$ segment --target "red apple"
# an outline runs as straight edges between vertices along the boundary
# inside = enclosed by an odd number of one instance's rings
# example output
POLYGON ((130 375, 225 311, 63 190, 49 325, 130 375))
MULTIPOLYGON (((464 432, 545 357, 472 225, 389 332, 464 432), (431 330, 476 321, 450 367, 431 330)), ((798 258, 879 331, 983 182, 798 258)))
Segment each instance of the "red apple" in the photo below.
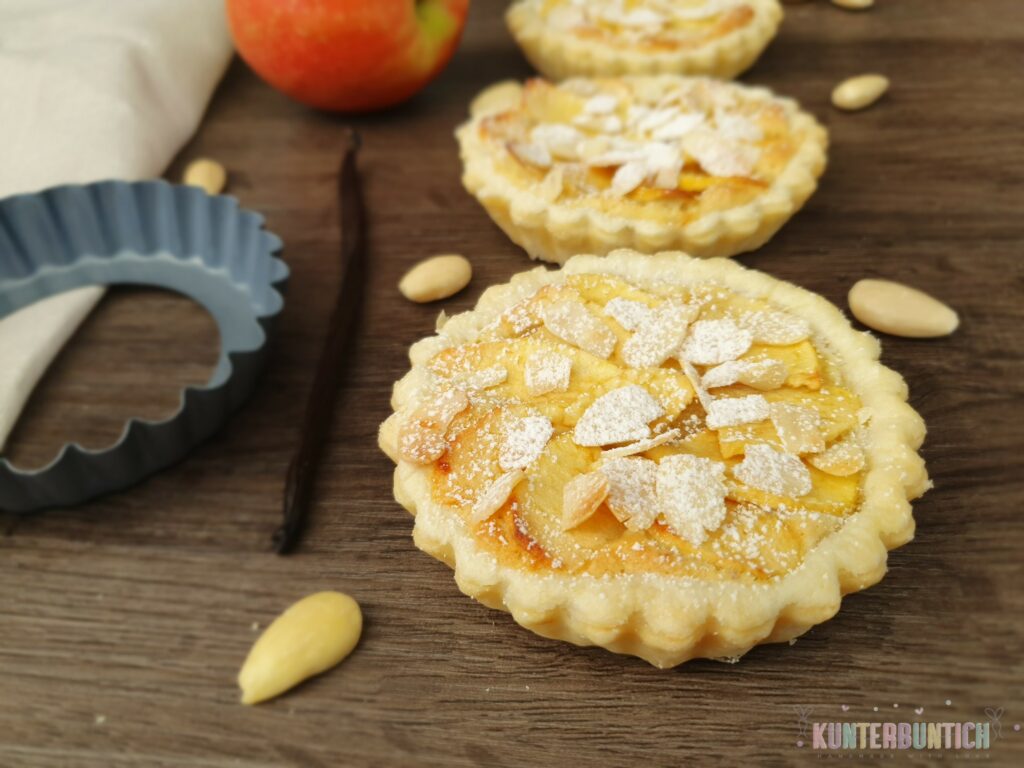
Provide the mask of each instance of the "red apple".
POLYGON ((457 47, 468 11, 469 0, 227 0, 228 19, 238 52, 254 71, 271 85, 300 102, 316 108, 335 111, 366 111, 394 105, 411 97, 441 72, 457 47))

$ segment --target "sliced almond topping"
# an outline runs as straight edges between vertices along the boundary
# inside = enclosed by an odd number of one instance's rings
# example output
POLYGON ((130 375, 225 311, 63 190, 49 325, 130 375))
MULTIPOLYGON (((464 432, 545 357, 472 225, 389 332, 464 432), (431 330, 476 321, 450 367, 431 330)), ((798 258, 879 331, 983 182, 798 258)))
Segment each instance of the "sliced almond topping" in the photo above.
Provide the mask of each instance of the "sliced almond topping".
POLYGON ((508 376, 508 371, 506 367, 499 365, 471 372, 455 378, 459 385, 467 390, 472 391, 488 389, 501 384, 507 380, 508 376))
POLYGON ((652 131, 652 138, 661 141, 676 141, 685 137, 703 124, 705 120, 705 115, 698 113, 679 114, 663 125, 652 131))
POLYGON ((504 470, 524 469, 530 465, 540 456, 554 432, 551 421, 545 416, 536 415, 517 418, 507 424, 504 439, 499 455, 499 465, 504 470))
POLYGON ((646 439, 651 433, 649 423, 664 414, 663 408, 642 386, 628 385, 609 392, 596 399, 583 414, 575 426, 573 439, 580 446, 600 446, 646 439))
POLYGON ((417 464, 429 464, 441 457, 447 448, 445 433, 455 417, 469 407, 470 402, 466 393, 460 389, 447 389, 431 400, 420 405, 401 426, 399 434, 399 454, 402 459, 417 464))
POLYGON ((755 147, 728 139, 709 130, 691 131, 684 139, 684 149, 709 175, 721 177, 748 176, 753 172, 758 156, 758 151, 755 147))
POLYGON ((609 482, 606 476, 600 472, 590 472, 575 477, 564 486, 563 495, 563 509, 561 523, 562 530, 572 529, 591 517, 605 500, 609 493, 609 482))
POLYGON ((537 187, 537 195, 547 202, 554 202, 562 195, 565 185, 565 174, 562 166, 557 166, 550 169, 545 177, 537 187))
POLYGON ((822 421, 820 413, 812 407, 788 403, 775 402, 771 404, 771 420, 786 452, 795 455, 810 453, 819 453, 825 449, 825 442, 822 430, 822 421))
POLYGON ((740 481, 750 487, 776 495, 792 498, 798 498, 807 494, 812 488, 812 480, 809 470, 798 457, 778 451, 765 444, 751 444, 746 447, 746 453, 742 462, 733 468, 733 475, 740 481))
POLYGON ((630 161, 618 168, 613 176, 609 190, 611 194, 622 197, 627 195, 639 187, 645 180, 648 174, 646 163, 642 161, 630 161))
POLYGON ((684 340, 689 323, 694 319, 699 311, 698 307, 675 301, 666 301, 651 312, 638 329, 622 346, 622 357, 627 366, 637 368, 658 366, 677 353, 684 340))
POLYGON ((776 311, 756 311, 745 314, 739 321, 740 325, 752 334, 754 343, 773 345, 788 345, 797 343, 806 339, 811 335, 811 327, 804 319, 786 312, 776 311))
POLYGON ((589 114, 600 115, 610 114, 618 109, 619 102, 617 98, 609 94, 597 94, 586 101, 583 108, 585 112, 589 114))
POLYGON ((644 458, 633 457, 609 459, 601 463, 601 472, 608 478, 609 488, 607 502, 609 509, 628 529, 636 531, 648 529, 656 518, 658 513, 656 490, 657 465, 652 461, 644 458))
POLYGON ((638 330, 641 325, 652 313, 652 309, 642 302, 617 297, 607 302, 603 310, 625 329, 632 331, 638 330))
POLYGON ((513 335, 520 335, 540 324, 541 320, 536 316, 532 310, 533 306, 531 300, 526 300, 513 305, 503 312, 500 319, 502 323, 506 324, 513 335))
POLYGON ((547 330, 564 341, 599 357, 606 359, 610 356, 617 342, 616 334, 600 319, 589 310, 581 301, 573 299, 565 299, 541 305, 539 312, 547 330))
POLYGON ((508 147, 509 151, 520 161, 526 164, 541 168, 549 168, 552 163, 552 159, 551 154, 547 148, 538 144, 522 142, 509 142, 508 147))
POLYGON ((476 523, 486 520, 502 508, 509 498, 517 485, 527 477, 523 469, 515 469, 498 477, 476 501, 471 511, 470 520, 476 523))
POLYGON ((724 387, 739 383, 764 391, 777 389, 783 385, 788 377, 788 367, 781 361, 768 358, 757 360, 742 360, 728 361, 706 371, 702 378, 703 385, 708 388, 724 387))
POLYGON ((539 396, 555 391, 566 391, 569 387, 571 377, 572 361, 570 357, 551 351, 544 350, 530 355, 526 362, 524 376, 527 389, 530 395, 539 396))
POLYGON ((533 143, 545 147, 553 157, 565 160, 575 160, 579 158, 579 144, 584 138, 584 134, 577 129, 565 124, 542 123, 532 129, 530 136, 533 143))
POLYGON ((768 402, 762 395, 750 395, 740 397, 720 398, 713 401, 707 412, 706 421, 708 428, 716 430, 724 428, 763 421, 770 417, 770 410, 768 402))
POLYGON ((820 453, 807 457, 808 462, 818 469, 831 475, 844 477, 855 474, 863 469, 866 463, 864 451, 853 433, 845 436, 820 453))
POLYGON ((710 410, 714 399, 708 392, 703 384, 699 374, 691 363, 681 358, 680 362, 683 372, 693 388, 702 407, 706 412, 710 410))
POLYGON ((737 326, 731 319, 699 320, 691 326, 689 335, 683 347, 683 355, 688 362, 699 365, 715 365, 736 359, 750 348, 753 338, 750 332, 737 326))
POLYGON ((657 469, 656 484, 658 506, 671 530, 695 546, 700 546, 706 538, 707 532, 716 530, 725 518, 727 509, 725 503, 726 489, 724 478, 725 465, 721 462, 688 454, 678 454, 663 458, 657 469))
POLYGON ((616 458, 629 456, 645 452, 663 444, 670 442, 680 437, 681 433, 679 429, 670 429, 660 434, 623 446, 606 450, 601 453, 604 458, 616 458))

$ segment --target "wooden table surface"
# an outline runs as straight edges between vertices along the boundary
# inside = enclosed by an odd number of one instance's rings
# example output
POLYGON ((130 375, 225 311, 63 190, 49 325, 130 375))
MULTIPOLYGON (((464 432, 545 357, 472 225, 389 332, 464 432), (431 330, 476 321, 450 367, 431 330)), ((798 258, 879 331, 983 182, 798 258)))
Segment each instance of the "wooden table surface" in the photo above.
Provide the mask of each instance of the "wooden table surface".
MULTIPOLYGON (((984 709, 1003 707, 1002 738, 977 759, 992 765, 1020 765, 1024 755, 1022 670, 1024 503, 1022 246, 1024 242, 1024 12, 1018 0, 882 0, 872 12, 851 15, 822 2, 790 6, 781 34, 745 79, 796 97, 832 130, 830 169, 809 205, 767 246, 741 260, 845 304, 845 293, 858 277, 882 276, 909 282, 949 301, 962 314, 962 330, 940 342, 884 338, 884 362, 904 374, 930 430, 924 453, 936 487, 916 505, 917 537, 890 557, 890 572, 880 585, 845 600, 841 613, 794 644, 758 648, 734 666, 700 660, 665 672, 632 658, 541 639, 459 593, 447 568, 414 548, 409 517, 391 498, 391 463, 376 449, 376 426, 387 415, 390 386, 406 370, 406 346, 431 331, 439 306, 409 305, 394 289, 398 278, 412 262, 438 251, 464 252, 476 266, 472 286, 444 305, 449 312, 470 308, 485 287, 532 266, 462 189, 454 131, 472 95, 493 80, 530 74, 501 24, 502 2, 477 0, 463 46, 444 76, 410 104, 388 113, 349 121, 308 111, 271 92, 236 61, 211 105, 207 120, 169 174, 197 155, 216 157, 231 170, 231 190, 283 237, 293 277, 270 364, 254 397, 222 433, 181 464, 131 490, 78 508, 19 520, 3 516, 0 540, 0 766, 465 766, 802 764, 817 757, 798 747, 797 707, 810 707, 810 719, 915 719, 987 721, 984 709), (286 469, 337 281, 334 175, 345 122, 363 130, 373 252, 366 305, 323 468, 313 521, 299 553, 285 559, 268 553, 286 469), (257 631, 296 598, 321 589, 343 589, 361 601, 367 622, 360 647, 342 667, 265 706, 242 708, 233 679, 257 631), (867 69, 888 73, 894 86, 882 104, 861 114, 838 114, 827 103, 834 82, 867 69)), ((179 297, 155 291, 118 290, 107 298, 39 388, 7 452, 23 465, 42 464, 70 438, 98 447, 113 441, 125 417, 170 414, 183 383, 204 381, 216 354, 216 330, 206 313, 179 297)), ((916 756, 919 765, 964 755, 916 756)))

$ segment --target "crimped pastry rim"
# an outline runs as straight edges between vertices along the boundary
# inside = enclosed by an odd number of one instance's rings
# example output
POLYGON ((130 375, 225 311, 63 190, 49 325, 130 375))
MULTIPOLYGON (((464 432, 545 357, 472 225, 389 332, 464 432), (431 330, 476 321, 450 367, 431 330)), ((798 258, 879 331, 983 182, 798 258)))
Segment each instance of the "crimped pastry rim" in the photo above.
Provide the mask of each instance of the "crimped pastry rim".
POLYGON ((515 2, 506 13, 506 23, 511 34, 532 64, 547 77, 557 80, 576 75, 597 76, 656 74, 688 74, 707 75, 725 79, 733 79, 753 64, 775 36, 784 14, 779 0, 745 0, 754 10, 754 18, 744 27, 730 32, 704 45, 688 50, 645 52, 618 48, 603 41, 588 41, 547 27, 526 2, 515 2))
POLYGON ((659 667, 670 667, 694 657, 736 658, 758 643, 788 641, 835 614, 843 595, 869 587, 884 576, 888 551, 912 539, 914 526, 910 502, 931 487, 918 450, 926 433, 922 419, 906 402, 908 388, 900 375, 879 363, 880 345, 872 335, 855 331, 840 310, 821 296, 727 260, 699 260, 678 252, 647 256, 623 249, 605 257, 577 256, 559 270, 536 269, 514 276, 510 283, 486 290, 475 309, 443 321, 436 334, 411 346, 412 370, 395 385, 392 401, 396 413, 381 426, 380 445, 397 464, 394 478, 396 499, 415 515, 414 540, 418 547, 453 567, 457 584, 465 594, 511 613, 517 623, 542 635, 638 656, 659 667), (774 581, 756 584, 648 574, 600 577, 529 573, 501 563, 478 549, 462 518, 431 500, 430 469, 399 460, 393 444, 398 418, 417 404, 417 395, 426 378, 425 364, 442 349, 471 341, 506 309, 543 286, 580 273, 612 275, 637 285, 718 283, 739 293, 768 300, 810 322, 816 343, 835 358, 846 384, 872 413, 865 431, 866 470, 861 506, 839 530, 822 540, 796 569, 774 581))
MULTIPOLYGON (((560 264, 578 253, 606 254, 618 248, 631 248, 647 254, 676 249, 700 258, 727 257, 762 246, 800 208, 817 187, 817 180, 825 170, 828 136, 826 129, 794 100, 778 96, 766 87, 730 85, 741 91, 743 99, 769 101, 782 106, 791 122, 791 133, 806 136, 782 172, 773 181, 770 187, 746 204, 704 215, 681 228, 671 222, 639 221, 592 208, 545 200, 533 187, 516 185, 496 166, 491 145, 479 138, 479 127, 487 112, 473 117, 456 130, 463 164, 463 184, 511 239, 526 250, 531 258, 560 264)), ((672 75, 660 75, 645 79, 662 81, 667 85, 707 78, 685 78, 672 75)))

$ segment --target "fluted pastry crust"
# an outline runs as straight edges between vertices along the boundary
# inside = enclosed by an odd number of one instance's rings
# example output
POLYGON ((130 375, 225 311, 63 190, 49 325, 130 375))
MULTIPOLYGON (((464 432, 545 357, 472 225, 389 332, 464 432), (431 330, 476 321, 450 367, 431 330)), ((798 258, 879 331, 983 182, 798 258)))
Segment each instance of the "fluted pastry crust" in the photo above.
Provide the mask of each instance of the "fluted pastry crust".
MULTIPOLYGON (((762 149, 755 143, 752 149, 761 150, 766 168, 749 173, 750 179, 717 178, 707 172, 710 188, 667 199, 633 203, 631 196, 624 197, 625 206, 608 199, 606 192, 582 192, 551 199, 543 174, 520 174, 510 162, 509 142, 494 130, 527 110, 504 83, 503 104, 477 113, 457 130, 464 168, 463 184, 507 235, 533 258, 560 264, 577 253, 606 254, 618 248, 630 248, 646 254, 676 249, 698 257, 726 257, 756 249, 768 241, 811 196, 826 165, 827 131, 793 100, 777 97, 769 89, 691 78, 665 76, 595 81, 566 81, 558 89, 596 88, 600 92, 621 88, 658 92, 676 90, 718 94, 746 108, 769 113, 782 128, 776 141, 762 149), (755 193, 738 185, 744 183, 756 188, 755 193)), ((526 84, 526 91, 553 87, 540 80, 526 84)), ((693 167, 694 160, 686 159, 687 167, 693 167)))
POLYGON ((604 36, 583 35, 551 24, 542 9, 550 0, 523 0, 509 7, 506 18, 510 32, 532 64, 546 77, 555 80, 576 76, 602 76, 669 74, 704 75, 727 79, 734 78, 751 66, 774 37, 784 15, 778 0, 742 0, 720 15, 720 21, 712 26, 709 33, 690 40, 660 39, 656 45, 624 39, 613 34, 604 36))
POLYGON ((489 606, 508 611, 519 624, 541 635, 641 657, 657 667, 670 667, 695 657, 734 659, 760 643, 788 641, 837 613, 843 595, 869 587, 884 576, 888 551, 912 539, 914 526, 910 502, 931 486, 918 450, 926 432, 922 419, 908 404, 905 380, 879 362, 880 347, 875 337, 854 330, 841 312, 823 297, 727 260, 698 260, 677 252, 648 256, 622 249, 605 257, 577 256, 556 272, 539 268, 514 276, 510 283, 487 289, 474 310, 440 321, 437 334, 415 343, 410 350, 412 369, 394 388, 392 402, 395 412, 381 427, 380 446, 396 463, 394 483, 395 498, 415 516, 414 541, 421 549, 453 567, 460 590, 489 606), (778 309, 797 315, 809 324, 815 346, 825 352, 847 388, 858 397, 867 416, 862 438, 866 459, 859 505, 840 527, 809 550, 798 566, 774 579, 752 582, 728 577, 697 578, 638 572, 592 576, 525 567, 495 557, 480 547, 464 517, 431 497, 431 468, 400 459, 397 434, 402 420, 420 404, 429 376, 427 364, 442 351, 473 342, 513 306, 547 286, 562 284, 570 275, 612 275, 640 288, 665 291, 669 287, 720 286, 746 297, 765 300, 778 309))

